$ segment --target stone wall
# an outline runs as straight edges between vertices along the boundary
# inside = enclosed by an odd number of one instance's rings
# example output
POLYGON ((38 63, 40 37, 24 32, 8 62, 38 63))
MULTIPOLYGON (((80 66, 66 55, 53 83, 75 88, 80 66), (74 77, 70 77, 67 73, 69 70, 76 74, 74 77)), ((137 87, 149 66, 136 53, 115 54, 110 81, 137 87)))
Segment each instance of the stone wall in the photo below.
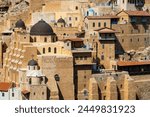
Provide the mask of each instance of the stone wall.
POLYGON ((40 64, 43 73, 45 74, 48 80, 47 83, 48 87, 50 87, 54 86, 55 83, 55 86, 58 86, 54 88, 56 89, 54 90, 58 90, 56 88, 58 88, 59 94, 59 98, 62 99, 68 100, 70 99, 74 99, 74 92, 73 75, 73 61, 72 56, 60 55, 53 55, 47 56, 46 55, 39 57, 41 60, 41 66, 40 64), (59 81, 55 81, 55 75, 58 75, 59 77, 59 81))
POLYGON ((30 98, 28 99, 33 100, 47 100, 47 89, 46 85, 31 85, 30 88, 30 98))
POLYGON ((148 47, 149 45, 149 33, 148 31, 149 27, 148 25, 136 24, 138 25, 126 24, 119 24, 115 25, 112 25, 113 29, 117 30, 119 33, 116 34, 117 38, 116 45, 116 52, 120 52, 121 53, 125 51, 133 50, 137 50, 143 47, 148 47))

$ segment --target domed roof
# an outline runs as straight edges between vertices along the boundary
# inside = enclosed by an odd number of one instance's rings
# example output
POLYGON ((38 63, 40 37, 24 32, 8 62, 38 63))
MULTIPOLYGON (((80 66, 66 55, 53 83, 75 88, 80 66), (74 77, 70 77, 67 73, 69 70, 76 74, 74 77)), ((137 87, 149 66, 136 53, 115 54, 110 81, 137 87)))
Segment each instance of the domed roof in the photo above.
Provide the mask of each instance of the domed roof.
POLYGON ((64 23, 65 25, 65 20, 63 18, 59 18, 61 19, 58 19, 57 23, 64 23))
POLYGON ((36 35, 43 36, 41 35, 45 36, 50 35, 54 35, 54 33, 52 27, 47 23, 43 20, 41 20, 35 24, 31 29, 30 31, 30 35, 36 35))
POLYGON ((91 7, 87 10, 95 12, 93 8, 91 7))
POLYGON ((27 29, 26 28, 24 21, 21 19, 17 21, 15 25, 16 29, 17 28, 27 29))
POLYGON ((87 12, 87 16, 94 16, 95 12, 93 8, 89 8, 87 12))
POLYGON ((37 66, 38 64, 36 60, 33 59, 28 62, 28 66, 37 66))

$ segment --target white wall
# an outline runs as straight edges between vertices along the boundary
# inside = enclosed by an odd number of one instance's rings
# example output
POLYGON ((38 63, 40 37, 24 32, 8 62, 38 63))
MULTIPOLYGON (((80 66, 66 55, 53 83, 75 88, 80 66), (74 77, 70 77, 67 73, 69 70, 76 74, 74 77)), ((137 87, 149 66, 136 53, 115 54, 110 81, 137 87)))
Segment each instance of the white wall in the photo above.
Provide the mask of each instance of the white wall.
POLYGON ((21 92, 20 88, 12 88, 10 89, 9 90, 9 100, 20 100, 21 98, 21 92), (13 98, 12 93, 14 93, 14 97, 13 98))
POLYGON ((12 88, 7 91, 9 92, 0 92, 0 100, 21 100, 21 92, 20 88, 12 88), (13 98, 12 93, 14 93, 14 97, 13 98), (4 96, 2 96, 2 93, 4 93, 4 96))
POLYGON ((0 92, 0 100, 9 100, 9 93, 7 92, 0 92), (2 96, 2 93, 4 93, 4 96, 2 96))

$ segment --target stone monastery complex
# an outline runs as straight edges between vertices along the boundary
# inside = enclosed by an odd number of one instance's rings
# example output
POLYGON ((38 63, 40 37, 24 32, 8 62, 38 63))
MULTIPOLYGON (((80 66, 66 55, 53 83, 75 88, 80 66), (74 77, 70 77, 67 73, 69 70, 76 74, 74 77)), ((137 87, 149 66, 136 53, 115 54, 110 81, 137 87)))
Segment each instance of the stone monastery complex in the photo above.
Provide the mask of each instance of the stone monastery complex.
POLYGON ((150 4, 149 0, 0 0, 0 100, 146 100, 150 99, 150 4))

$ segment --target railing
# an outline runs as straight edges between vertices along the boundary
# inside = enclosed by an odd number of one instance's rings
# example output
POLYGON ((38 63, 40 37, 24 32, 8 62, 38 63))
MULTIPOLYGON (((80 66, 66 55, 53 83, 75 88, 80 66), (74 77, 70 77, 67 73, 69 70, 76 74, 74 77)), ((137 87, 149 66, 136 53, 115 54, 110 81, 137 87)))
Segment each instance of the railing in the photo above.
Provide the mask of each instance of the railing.
POLYGON ((133 71, 128 71, 130 75, 141 75, 150 74, 150 71, 139 71, 135 72, 133 71))
POLYGON ((138 2, 134 4, 136 5, 134 6, 140 7, 144 6, 144 3, 142 2, 138 2))
POLYGON ((102 38, 100 36, 99 40, 108 41, 106 40, 110 41, 113 40, 111 41, 115 40, 115 37, 108 38, 110 37, 102 38))
POLYGON ((148 20, 143 18, 141 22, 143 23, 147 23, 148 20))
POLYGON ((133 19, 132 17, 130 22, 132 23, 136 23, 138 21, 134 18, 133 19))

